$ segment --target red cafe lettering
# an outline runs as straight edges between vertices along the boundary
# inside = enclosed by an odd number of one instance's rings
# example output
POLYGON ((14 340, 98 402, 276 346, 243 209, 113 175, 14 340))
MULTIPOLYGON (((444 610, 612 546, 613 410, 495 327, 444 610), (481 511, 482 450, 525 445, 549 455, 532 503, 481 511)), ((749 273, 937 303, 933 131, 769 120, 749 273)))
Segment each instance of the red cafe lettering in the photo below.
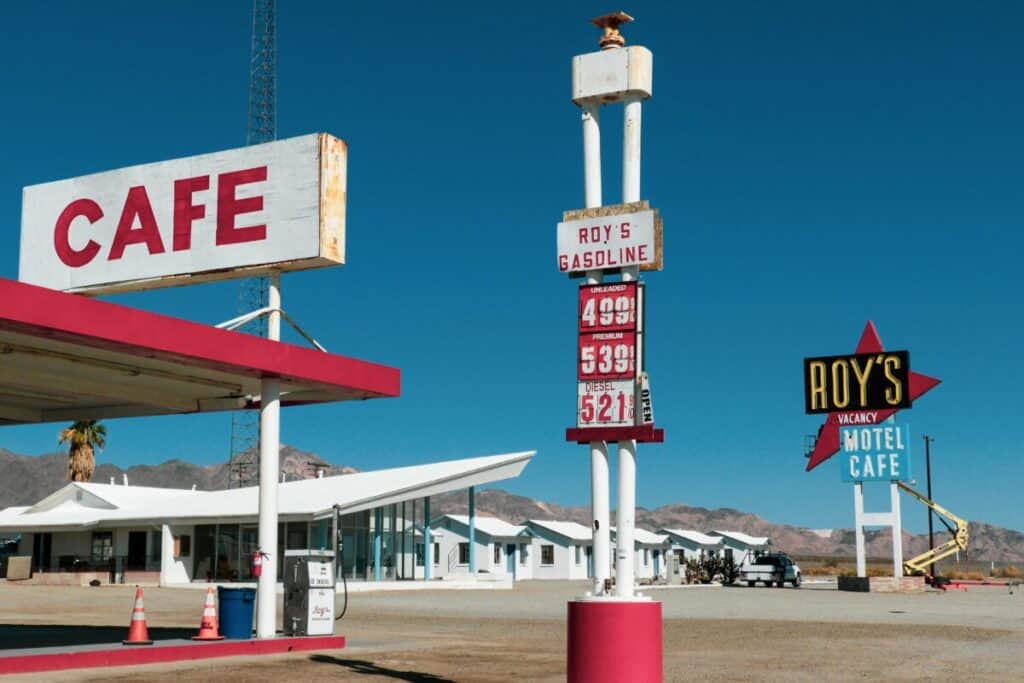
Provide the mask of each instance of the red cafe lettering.
MULTIPOLYGON (((221 173, 216 176, 216 196, 214 210, 216 217, 215 245, 219 246, 266 240, 266 225, 237 226, 238 216, 262 210, 264 203, 262 194, 239 198, 236 191, 240 186, 267 182, 267 169, 266 165, 257 167, 221 173)), ((96 201, 87 197, 73 200, 62 210, 54 225, 53 241, 56 254, 65 265, 75 268, 82 267, 94 260, 103 249, 103 245, 90 238, 82 242, 89 226, 104 218, 104 208, 96 201)), ((145 185, 136 185, 127 190, 114 235, 106 255, 108 262, 121 259, 129 245, 144 244, 149 254, 164 253, 167 249, 161 235, 152 203, 145 185)), ((195 193, 210 189, 211 175, 202 175, 173 180, 173 207, 157 207, 172 209, 172 237, 170 248, 174 251, 186 251, 191 248, 193 222, 207 216, 207 205, 195 201, 195 193)))

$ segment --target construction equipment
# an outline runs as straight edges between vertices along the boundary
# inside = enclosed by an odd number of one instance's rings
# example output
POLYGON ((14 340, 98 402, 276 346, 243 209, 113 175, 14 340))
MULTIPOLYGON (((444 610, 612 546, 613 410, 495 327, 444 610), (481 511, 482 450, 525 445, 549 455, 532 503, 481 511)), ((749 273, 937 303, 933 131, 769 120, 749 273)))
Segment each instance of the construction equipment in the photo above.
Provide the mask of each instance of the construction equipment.
POLYGON ((925 575, 931 583, 936 577, 929 575, 929 567, 938 561, 955 553, 962 551, 966 554, 968 550, 969 533, 967 522, 912 488, 903 482, 897 482, 899 487, 919 500, 939 515, 939 519, 950 533, 952 537, 949 541, 915 557, 904 561, 904 572, 909 575, 925 575), (952 521, 955 527, 950 524, 947 519, 952 521))

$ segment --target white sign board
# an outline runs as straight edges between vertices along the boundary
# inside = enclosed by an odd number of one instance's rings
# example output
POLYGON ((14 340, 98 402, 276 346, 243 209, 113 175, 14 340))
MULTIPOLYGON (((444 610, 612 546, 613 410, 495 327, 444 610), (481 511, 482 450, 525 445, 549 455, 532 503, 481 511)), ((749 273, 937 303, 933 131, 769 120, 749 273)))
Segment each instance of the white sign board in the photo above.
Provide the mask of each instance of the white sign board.
POLYGON ((572 220, 559 223, 557 230, 558 271, 567 273, 584 272, 590 270, 612 270, 630 266, 654 265, 658 263, 655 230, 655 213, 652 209, 633 213, 572 220))
POLYGON ((326 134, 313 134, 265 144, 138 166, 26 187, 23 193, 19 280, 57 290, 97 293, 147 289, 255 274, 272 270, 296 270, 344 263, 347 147, 343 141, 326 134))
POLYGON ((613 427, 632 426, 636 424, 636 392, 637 384, 634 378, 624 380, 610 380, 578 381, 577 428, 594 427, 613 427))

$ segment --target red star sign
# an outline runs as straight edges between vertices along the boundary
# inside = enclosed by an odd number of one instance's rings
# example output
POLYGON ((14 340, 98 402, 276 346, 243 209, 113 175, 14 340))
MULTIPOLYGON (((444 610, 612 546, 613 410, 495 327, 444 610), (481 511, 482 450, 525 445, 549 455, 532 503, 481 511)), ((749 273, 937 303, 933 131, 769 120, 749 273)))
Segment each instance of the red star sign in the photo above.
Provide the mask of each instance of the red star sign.
MULTIPOLYGON (((840 417, 858 415, 869 423, 877 424, 896 413, 899 409, 886 409, 875 411, 839 411, 830 413, 820 429, 816 443, 806 468, 807 472, 827 460, 839 450, 839 439, 840 417)), ((856 349, 855 353, 881 353, 884 348, 873 322, 868 321, 856 349)), ((911 371, 909 375, 909 393, 911 402, 939 384, 941 380, 911 371)), ((850 424, 856 424, 851 419, 850 424)))

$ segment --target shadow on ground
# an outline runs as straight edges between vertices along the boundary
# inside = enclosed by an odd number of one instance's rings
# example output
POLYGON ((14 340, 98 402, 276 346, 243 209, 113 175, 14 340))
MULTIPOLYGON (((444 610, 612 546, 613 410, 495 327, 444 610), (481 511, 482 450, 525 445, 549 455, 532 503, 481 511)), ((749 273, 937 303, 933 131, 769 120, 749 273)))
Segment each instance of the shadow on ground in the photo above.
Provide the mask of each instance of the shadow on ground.
POLYGON ((401 681, 407 681, 413 683, 457 683, 452 679, 441 677, 426 673, 413 671, 403 671, 379 666, 370 661, 354 659, 345 659, 327 655, 318 654, 310 657, 310 661, 325 664, 332 664, 346 668, 352 673, 385 677, 401 681))
MULTIPOLYGON (((28 625, 18 624, 0 624, 0 651, 7 649, 14 649, 119 643, 127 637, 128 627, 102 626, 28 625)), ((149 627, 148 632, 151 640, 187 639, 195 635, 195 629, 177 628, 157 628, 149 627)))

